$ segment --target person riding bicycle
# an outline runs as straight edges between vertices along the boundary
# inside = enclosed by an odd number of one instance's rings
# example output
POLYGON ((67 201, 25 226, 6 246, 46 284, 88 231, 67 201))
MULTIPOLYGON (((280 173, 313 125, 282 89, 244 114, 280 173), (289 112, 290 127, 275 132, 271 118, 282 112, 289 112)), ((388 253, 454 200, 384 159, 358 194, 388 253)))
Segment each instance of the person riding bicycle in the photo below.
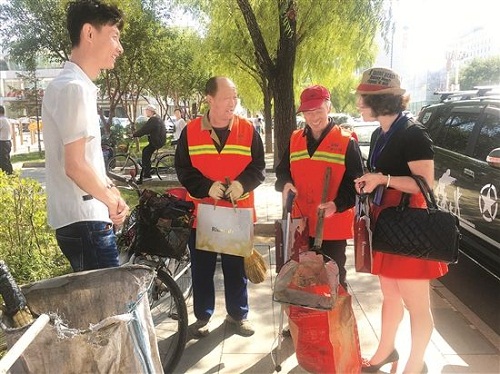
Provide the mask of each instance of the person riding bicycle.
POLYGON ((156 113, 156 108, 154 105, 148 104, 145 110, 145 114, 149 119, 141 128, 133 133, 132 137, 140 137, 146 135, 148 135, 149 144, 142 150, 142 168, 140 177, 137 183, 140 184, 144 181, 152 179, 151 172, 151 158, 154 152, 165 145, 166 141, 166 128, 163 121, 156 113))

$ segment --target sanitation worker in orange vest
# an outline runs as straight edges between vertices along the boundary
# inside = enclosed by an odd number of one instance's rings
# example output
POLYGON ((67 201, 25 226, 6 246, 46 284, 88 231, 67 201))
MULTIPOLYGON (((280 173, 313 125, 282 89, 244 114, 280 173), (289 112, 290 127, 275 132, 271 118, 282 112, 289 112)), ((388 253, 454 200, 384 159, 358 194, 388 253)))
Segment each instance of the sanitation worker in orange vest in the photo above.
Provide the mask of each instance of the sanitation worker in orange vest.
MULTIPOLYGON (((264 149, 261 138, 250 121, 234 114, 238 99, 237 91, 233 82, 225 77, 212 77, 206 82, 205 93, 209 109, 208 113, 191 121, 182 131, 176 148, 175 165, 179 181, 188 191, 187 199, 193 201, 197 207, 199 203, 214 204, 231 207, 231 201, 236 202, 238 207, 253 209, 255 214, 253 190, 264 181, 265 161, 264 149), (230 183, 225 183, 228 176, 230 183)), ((215 310, 215 296, 214 275, 218 253, 196 249, 196 229, 194 229, 189 240, 192 264, 194 313, 197 320, 190 328, 193 335, 198 338, 206 336, 210 333, 210 320, 215 310)), ((245 274, 243 257, 221 253, 221 263, 224 276, 224 287, 227 316, 225 321, 242 336, 251 336, 255 332, 247 317, 249 311, 247 287, 247 278, 245 274)))
POLYGON ((300 106, 297 112, 302 112, 306 123, 305 127, 292 133, 289 145, 276 169, 276 190, 282 192, 284 202, 290 190, 296 193, 293 216, 304 216, 308 218, 310 247, 313 246, 316 229, 318 209, 325 209, 325 216, 321 250, 336 262, 339 268, 339 282, 347 289, 345 264, 346 260, 346 240, 353 238, 353 227, 355 196, 354 179, 363 174, 362 160, 358 144, 349 131, 340 128, 328 115, 331 109, 330 93, 324 86, 315 85, 305 89, 300 96, 300 106), (326 167, 331 167, 331 176, 329 181, 327 203, 320 204, 326 167))

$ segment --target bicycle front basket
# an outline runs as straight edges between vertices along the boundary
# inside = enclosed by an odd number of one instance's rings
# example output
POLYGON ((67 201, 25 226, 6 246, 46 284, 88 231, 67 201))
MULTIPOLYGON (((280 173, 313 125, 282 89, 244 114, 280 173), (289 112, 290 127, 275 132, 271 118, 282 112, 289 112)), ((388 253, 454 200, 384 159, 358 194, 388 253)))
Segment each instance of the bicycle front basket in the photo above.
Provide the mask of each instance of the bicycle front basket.
POLYGON ((161 195, 149 190, 145 190, 141 196, 139 203, 139 212, 137 226, 137 234, 136 251, 144 253, 180 259, 185 252, 191 229, 194 219, 194 203, 183 201, 172 195, 168 194, 161 195))

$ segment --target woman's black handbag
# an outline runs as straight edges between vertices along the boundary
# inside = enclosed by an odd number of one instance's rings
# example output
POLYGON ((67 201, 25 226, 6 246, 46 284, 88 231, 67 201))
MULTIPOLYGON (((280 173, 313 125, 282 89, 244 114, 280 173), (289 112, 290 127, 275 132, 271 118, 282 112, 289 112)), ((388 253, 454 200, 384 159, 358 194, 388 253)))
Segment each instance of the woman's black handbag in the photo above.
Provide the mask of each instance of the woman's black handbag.
POLYGON ((403 193, 399 206, 386 208, 381 211, 375 224, 372 241, 374 251, 412 257, 429 260, 434 260, 449 263, 456 263, 458 259, 458 252, 460 236, 458 218, 450 212, 441 210, 437 205, 434 194, 423 177, 414 175, 412 177, 417 183, 427 202, 427 208, 408 208, 409 194, 403 193))

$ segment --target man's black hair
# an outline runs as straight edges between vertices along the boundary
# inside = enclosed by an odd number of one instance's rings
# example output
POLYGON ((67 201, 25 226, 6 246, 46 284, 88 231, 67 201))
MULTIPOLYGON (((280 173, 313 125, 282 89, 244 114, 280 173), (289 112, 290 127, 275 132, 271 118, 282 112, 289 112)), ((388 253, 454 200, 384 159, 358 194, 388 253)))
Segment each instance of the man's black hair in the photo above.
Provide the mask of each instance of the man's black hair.
POLYGON ((105 4, 99 0, 76 0, 68 3, 67 12, 67 28, 72 46, 75 47, 79 45, 80 41, 80 35, 83 25, 88 23, 97 28, 107 25, 113 26, 116 25, 120 31, 123 27, 123 12, 114 5, 105 4))
POLYGON ((209 78, 205 86, 205 95, 215 96, 216 95, 218 86, 217 83, 218 76, 214 76, 210 78, 209 78))
POLYGON ((0 115, 4 115, 5 113, 5 109, 3 105, 0 105, 0 115))

